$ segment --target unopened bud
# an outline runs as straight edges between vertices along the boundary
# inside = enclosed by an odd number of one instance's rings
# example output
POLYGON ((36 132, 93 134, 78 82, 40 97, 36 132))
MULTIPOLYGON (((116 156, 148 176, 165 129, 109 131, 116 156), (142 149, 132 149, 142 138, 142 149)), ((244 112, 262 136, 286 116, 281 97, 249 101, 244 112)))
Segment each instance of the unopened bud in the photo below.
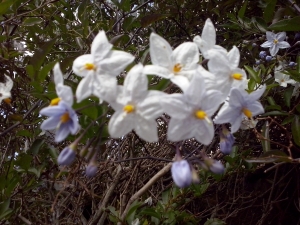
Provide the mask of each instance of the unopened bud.
POLYGON ((74 150, 70 147, 72 146, 67 146, 69 147, 64 148, 59 155, 57 161, 59 165, 64 166, 69 166, 74 160, 76 155, 74 150))
POLYGON ((192 175, 191 168, 189 164, 186 160, 179 160, 181 161, 177 161, 172 164, 171 171, 173 180, 178 187, 183 188, 189 186, 192 182, 192 175))
POLYGON ((96 163, 92 162, 86 167, 86 171, 85 172, 87 177, 90 178, 94 177, 96 174, 98 170, 96 163))

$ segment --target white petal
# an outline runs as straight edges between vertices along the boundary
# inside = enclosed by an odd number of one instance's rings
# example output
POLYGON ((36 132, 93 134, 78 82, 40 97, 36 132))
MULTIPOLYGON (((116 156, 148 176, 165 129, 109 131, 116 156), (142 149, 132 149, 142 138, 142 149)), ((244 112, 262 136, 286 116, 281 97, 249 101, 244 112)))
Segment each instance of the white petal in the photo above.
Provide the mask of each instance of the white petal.
POLYGON ((210 49, 213 48, 216 43, 216 31, 214 26, 210 19, 208 18, 206 21, 202 31, 202 35, 201 36, 203 40, 204 40, 210 49))
POLYGON ((56 142, 60 142, 64 140, 70 133, 70 132, 69 128, 67 124, 61 124, 59 128, 56 132, 55 136, 55 140, 56 142))
POLYGON ((135 127, 135 123, 137 118, 135 114, 133 113, 126 114, 125 112, 121 111, 116 111, 110 119, 108 126, 108 129, 110 134, 112 138, 119 138, 127 134, 135 127))
POLYGON ((231 68, 235 68, 239 66, 240 58, 240 53, 237 47, 236 46, 232 46, 234 47, 229 51, 227 57, 228 55, 228 59, 230 64, 229 64, 231 68))
POLYGON ((219 78, 217 77, 226 77, 231 76, 231 73, 230 64, 227 58, 222 54, 216 54, 209 60, 208 65, 208 67, 209 71, 215 75, 218 80, 219 78))
POLYGON ((204 57, 204 58, 208 59, 210 58, 208 52, 210 50, 210 46, 199 36, 197 36, 199 35, 195 36, 193 40, 196 44, 200 50, 204 57))
POLYGON ((93 89, 92 85, 94 81, 93 77, 94 77, 93 75, 89 75, 89 76, 83 78, 80 82, 77 88, 76 92, 76 96, 77 102, 80 102, 85 99, 92 95, 93 91, 93 89))
POLYGON ((202 126, 197 126, 197 130, 194 135, 194 138, 201 143, 205 145, 209 145, 209 144, 212 140, 214 136, 214 127, 213 123, 207 123, 207 121, 202 121, 202 126), (204 130, 206 132, 201 132, 202 129, 202 131, 204 130))
POLYGON ((95 60, 95 62, 98 62, 105 58, 106 56, 110 51, 113 45, 108 42, 106 35, 104 31, 100 31, 94 39, 92 43, 91 49, 91 53, 93 56, 95 60))
POLYGON ((222 103, 224 98, 222 97, 222 93, 219 91, 214 90, 210 90, 208 91, 207 91, 205 96, 202 100, 201 104, 200 105, 202 110, 205 111, 208 116, 212 116, 216 111, 219 107, 221 103, 222 103))
POLYGON ((163 108, 164 112, 171 116, 172 118, 183 119, 187 117, 191 114, 191 108, 184 100, 184 98, 182 94, 172 94, 160 100, 161 107, 163 108))
POLYGON ((156 75, 164 78, 169 79, 174 76, 169 69, 168 69, 164 67, 153 65, 146 65, 144 68, 143 73, 147 75, 156 75))
POLYGON ((141 117, 139 117, 135 127, 134 129, 139 136, 140 137, 144 140, 148 142, 157 142, 158 140, 157 128, 157 124, 155 120, 147 120, 141 117))
POLYGON ((192 129, 195 123, 195 120, 189 119, 185 119, 183 120, 171 118, 168 128, 168 130, 167 134, 168 140, 176 142, 179 141, 185 140, 191 138, 193 138, 193 134, 192 129))
POLYGON ((278 48, 282 49, 291 47, 289 43, 285 41, 281 41, 283 42, 278 42, 277 47, 278 45, 278 48))
POLYGON ((59 63, 56 63, 53 69, 54 78, 54 82, 56 86, 59 84, 63 84, 64 82, 63 74, 62 74, 59 63))
POLYGON ((56 91, 58 96, 64 101, 71 106, 73 105, 73 93, 71 87, 65 85, 59 84, 56 87, 56 91))
POLYGON ((148 80, 146 76, 146 75, 143 74, 143 66, 142 64, 138 64, 131 68, 131 69, 126 76, 124 83, 124 95, 130 96, 132 100, 133 99, 137 99, 136 100, 140 99, 144 99, 146 97, 148 90, 148 80))
POLYGON ((274 43, 274 45, 270 47, 269 51, 270 51, 271 56, 275 56, 279 50, 279 49, 278 45, 275 45, 274 43))
POLYGON ((234 133, 240 128, 243 117, 243 114, 239 114, 241 115, 237 116, 235 120, 233 121, 235 122, 231 122, 231 133, 234 133))
POLYGON ((108 74, 116 76, 120 74, 134 59, 134 56, 126 52, 114 50, 112 50, 107 56, 107 58, 103 59, 100 63, 99 65, 100 73, 103 71, 108 74))
POLYGON ((256 101, 262 96, 265 91, 266 87, 266 85, 264 85, 262 86, 255 91, 250 93, 249 95, 249 99, 252 101, 256 101))
POLYGON ((110 103, 111 102, 116 100, 117 92, 117 80, 115 77, 107 75, 96 75, 95 78, 95 82, 93 83, 92 94, 93 94, 102 100, 104 100, 110 103))
POLYGON ((273 41, 267 41, 262 44, 260 46, 264 48, 269 48, 274 45, 273 41))
POLYGON ((191 80, 190 84, 186 89, 185 94, 185 98, 189 103, 195 105, 193 106, 199 107, 201 104, 202 99, 205 94, 206 90, 204 80, 200 73, 196 73, 192 80, 191 80))
POLYGON ((256 101, 254 102, 253 102, 250 104, 246 106, 248 110, 250 110, 252 114, 252 116, 254 116, 264 113, 264 109, 260 102, 256 101))
MULTIPOLYGON (((6 83, 0 83, 0 88, 4 90, 1 91, 6 92, 10 92, 10 90, 11 90, 13 86, 13 82, 11 78, 9 76, 5 75, 4 75, 6 79, 5 82, 6 83)), ((10 93, 9 94, 10 96, 10 93)))
POLYGON ((162 92, 158 91, 149 91, 149 93, 145 99, 142 102, 138 103, 138 114, 140 115, 147 120, 152 120, 158 118, 164 112, 162 107, 161 106, 160 101, 168 95, 162 92))
POLYGON ((172 53, 172 49, 170 45, 165 39, 154 33, 151 33, 150 38, 150 52, 151 60, 152 64, 160 66, 167 68, 170 68, 171 66, 171 60, 170 58, 172 53))
POLYGON ((174 75, 176 76, 173 76, 170 80, 179 87, 182 89, 180 90, 186 91, 190 84, 190 82, 188 78, 184 76, 178 75, 174 75))
POLYGON ((72 68, 75 74, 82 77, 88 76, 90 74, 95 72, 92 70, 86 70, 85 67, 86 64, 94 64, 94 59, 92 55, 90 54, 86 54, 78 57, 74 60, 72 68))
POLYGON ((273 32, 267 31, 266 33, 266 37, 268 41, 273 42, 276 37, 276 36, 273 32))
POLYGON ((182 70, 192 70, 196 69, 198 65, 199 57, 198 49, 196 44, 191 42, 187 42, 178 46, 173 52, 171 57, 173 65, 178 64, 179 64, 182 66, 182 70))
POLYGON ((286 32, 280 32, 276 34, 275 37, 279 42, 283 42, 285 40, 286 36, 286 32))
POLYGON ((58 116, 56 117, 51 117, 43 121, 43 123, 41 125, 41 129, 44 130, 51 130, 55 129, 60 121, 60 117, 58 116))

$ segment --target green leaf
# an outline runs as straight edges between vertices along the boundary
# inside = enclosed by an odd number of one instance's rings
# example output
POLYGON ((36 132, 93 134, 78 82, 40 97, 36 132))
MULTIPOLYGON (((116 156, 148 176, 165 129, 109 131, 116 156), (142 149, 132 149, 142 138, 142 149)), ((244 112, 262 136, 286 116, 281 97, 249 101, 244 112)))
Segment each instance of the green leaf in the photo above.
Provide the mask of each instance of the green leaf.
POLYGON ((2 1, 0 4, 0 15, 2 15, 6 13, 7 13, 7 12, 10 8, 16 1, 17 0, 5 0, 7 1, 2 1))
POLYGON ((32 167, 33 168, 29 168, 28 171, 29 172, 35 174, 38 179, 40 176, 40 170, 39 172, 36 168, 32 167))
POLYGON ((299 75, 300 73, 300 55, 298 55, 296 60, 297 66, 296 70, 299 75))
POLYGON ((132 203, 128 212, 126 216, 126 221, 129 223, 127 224, 131 224, 135 217, 136 211, 143 203, 141 202, 136 201, 132 203))
POLYGON ((286 112, 276 111, 270 111, 272 112, 268 112, 261 115, 264 116, 285 116, 290 114, 286 112))
POLYGON ((10 198, 0 203, 0 217, 3 213, 4 214, 5 211, 9 208, 10 202, 10 198))
POLYGON ((258 72, 254 71, 254 69, 246 65, 244 66, 248 73, 249 73, 250 77, 254 79, 257 83, 260 83, 261 82, 261 78, 258 76, 258 72))
POLYGON ((290 104, 292 96, 292 95, 294 88, 292 85, 291 87, 287 88, 284 92, 284 98, 286 106, 290 108, 290 104))
POLYGON ((16 165, 20 167, 25 170, 28 170, 32 161, 33 157, 31 155, 24 153, 20 154, 19 153, 16 163, 16 165))
POLYGON ((28 152, 34 155, 34 156, 38 154, 39 151, 41 146, 44 144, 45 140, 46 139, 36 139, 33 143, 28 152))
POLYGON ((299 116, 295 116, 292 124, 292 134, 294 142, 299 146, 300 146, 300 127, 299 116))
POLYGON ((294 119, 294 115, 293 115, 286 117, 281 124, 281 125, 285 125, 291 123, 294 119))
POLYGON ((151 208, 146 208, 142 210, 139 214, 143 215, 147 215, 152 216, 159 219, 161 218, 161 214, 155 211, 155 209, 151 208))
POLYGON ((209 219, 206 221, 204 225, 224 225, 227 224, 223 221, 219 219, 215 218, 211 219, 209 219))
POLYGON ((49 41, 44 43, 41 47, 42 48, 37 49, 31 59, 30 63, 36 72, 39 71, 47 55, 51 50, 56 41, 56 39, 53 39, 49 41))
POLYGON ((276 7, 277 0, 268 0, 264 11, 263 16, 264 20, 268 23, 272 21, 275 10, 275 5, 276 7))
POLYGON ((247 0, 246 0, 243 5, 242 8, 238 11, 238 15, 241 19, 242 18, 244 17, 248 2, 247 0))
POLYGON ((264 154, 260 157, 259 158, 255 158, 245 159, 246 162, 253 163, 265 163, 282 162, 292 162, 292 159, 287 155, 283 152, 278 150, 271 150, 264 154))
POLYGON ((162 194, 162 200, 164 204, 167 204, 169 200, 169 198, 170 190, 166 190, 168 191, 164 191, 162 194))
POLYGON ((163 19, 167 17, 169 15, 163 14, 154 14, 156 13, 148 15, 147 15, 141 18, 141 26, 144 28, 155 22, 163 19))
POLYGON ((16 136, 22 136, 31 137, 33 134, 28 130, 19 130, 16 134, 16 136))
POLYGON ((121 0, 121 7, 123 8, 120 8, 126 12, 129 12, 130 10, 130 0, 121 0))
POLYGON ((31 26, 42 23, 43 21, 43 19, 35 17, 28 17, 23 21, 23 25, 26 26, 31 26))
POLYGON ((296 17, 290 19, 286 19, 278 21, 279 22, 274 23, 268 27, 269 30, 282 31, 299 31, 300 23, 300 16, 296 16, 296 17))
POLYGON ((57 62, 50 62, 50 63, 44 66, 39 73, 38 78, 39 76, 39 80, 44 81, 49 73, 52 69, 56 63, 57 62))
POLYGON ((31 65, 27 65, 26 67, 26 71, 28 75, 31 79, 34 79, 35 71, 33 66, 31 65))
POLYGON ((270 152, 270 144, 269 129, 269 123, 267 120, 266 122, 262 128, 262 132, 261 135, 266 139, 261 139, 261 141, 264 153, 268 152, 269 150, 270 152))

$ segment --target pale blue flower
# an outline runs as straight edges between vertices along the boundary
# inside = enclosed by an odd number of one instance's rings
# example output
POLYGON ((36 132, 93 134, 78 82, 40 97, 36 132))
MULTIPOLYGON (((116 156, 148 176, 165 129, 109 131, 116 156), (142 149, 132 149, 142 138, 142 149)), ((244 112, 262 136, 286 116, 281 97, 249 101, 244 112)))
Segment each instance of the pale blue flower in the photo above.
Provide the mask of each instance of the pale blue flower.
POLYGON ((60 152, 60 153, 57 160, 58 164, 58 165, 65 166, 69 166, 75 159, 76 154, 73 148, 71 147, 73 146, 69 146, 65 148, 60 152))
POLYGON ((290 44, 288 42, 284 41, 286 37, 286 33, 284 32, 280 32, 276 34, 275 34, 272 32, 267 31, 266 33, 267 41, 262 44, 261 47, 265 48, 269 48, 269 49, 271 56, 275 56, 279 50, 280 49, 289 48, 290 46, 290 44))
POLYGON ((41 125, 41 129, 44 130, 51 130, 56 129, 55 141, 58 142, 63 141, 70 133, 75 134, 79 129, 78 118, 75 112, 68 104, 63 101, 61 101, 55 106, 51 106, 44 108, 40 111, 40 114, 43 115, 50 117, 44 121, 41 125))
POLYGON ((232 147, 235 141, 234 136, 228 130, 228 129, 223 126, 222 131, 220 133, 220 151, 224 154, 230 154, 232 150, 232 147))
POLYGON ((210 170, 212 172, 216 174, 223 174, 225 171, 225 169, 222 163, 221 162, 214 159, 210 158, 206 156, 203 158, 204 162, 202 163, 201 164, 202 168, 206 170, 210 170))
POLYGON ((174 183, 180 188, 188 187, 192 182, 192 172, 191 168, 189 164, 186 160, 181 160, 173 163, 171 168, 171 172, 174 183))
POLYGON ((231 90, 228 104, 224 104, 220 110, 214 122, 217 124, 230 123, 231 125, 231 131, 232 133, 236 132, 239 128, 244 117, 247 116, 250 120, 254 116, 259 114, 264 113, 264 109, 260 102, 257 101, 261 96, 264 92, 266 87, 265 88, 265 84, 263 87, 249 94, 246 91, 235 88, 231 90))
POLYGON ((96 174, 98 169, 96 163, 94 162, 90 162, 86 168, 86 171, 85 172, 87 177, 90 178, 94 177, 96 174))

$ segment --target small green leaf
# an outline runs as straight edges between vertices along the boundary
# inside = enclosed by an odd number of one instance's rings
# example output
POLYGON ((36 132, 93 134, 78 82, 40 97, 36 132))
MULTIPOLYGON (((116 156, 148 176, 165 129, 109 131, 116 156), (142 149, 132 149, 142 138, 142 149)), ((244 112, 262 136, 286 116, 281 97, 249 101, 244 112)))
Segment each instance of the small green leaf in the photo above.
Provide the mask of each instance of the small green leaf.
POLYGON ((275 8, 277 0, 268 0, 264 11, 263 16, 264 20, 268 23, 272 21, 275 10, 275 8))
POLYGON ((238 12, 238 16, 241 18, 243 18, 244 17, 248 2, 247 0, 246 0, 241 8, 238 12))
POLYGON ((155 211, 155 209, 151 208, 146 208, 142 210, 139 214, 143 215, 147 215, 152 216, 159 219, 161 218, 161 214, 155 211))
POLYGON ((50 62, 50 63, 44 66, 39 73, 38 78, 39 76, 39 80, 44 81, 49 73, 52 69, 56 63, 57 62, 50 62))
POLYGON ((272 24, 268 27, 269 30, 282 31, 299 31, 300 21, 300 16, 296 16, 296 17, 289 19, 284 19, 272 24))
POLYGON ((147 15, 141 18, 141 26, 144 28, 155 22, 163 19, 167 17, 169 15, 163 14, 154 14, 156 13, 148 15, 147 15))
POLYGON ((284 92, 284 98, 286 106, 290 108, 290 104, 292 96, 292 95, 294 88, 292 85, 291 87, 287 88, 284 92))
POLYGON ((262 132, 261 134, 264 138, 265 139, 261 139, 261 141, 264 153, 268 152, 269 150, 270 152, 270 144, 269 129, 269 123, 267 120, 266 122, 262 128, 262 132))
POLYGON ((43 21, 43 19, 34 17, 28 17, 23 21, 23 25, 26 26, 31 26, 42 23, 43 21))
POLYGON ((0 4, 0 15, 2 15, 6 13, 7 13, 7 12, 10 8, 16 1, 17 0, 8 0, 6 1, 2 1, 0 4))
POLYGON ((39 151, 41 146, 44 144, 45 140, 46 139, 36 139, 33 143, 28 152, 33 154, 34 156, 38 154, 39 151))
POLYGON ((0 215, 1 215, 9 208, 10 202, 10 198, 0 203, 0 215))
POLYGON ((258 76, 258 72, 254 71, 254 69, 249 66, 246 65, 244 66, 248 73, 249 73, 250 77, 254 79, 257 83, 260 83, 261 82, 261 78, 258 76))
POLYGON ((261 115, 263 116, 285 116, 290 114, 286 112, 276 111, 270 111, 272 112, 268 112, 264 114, 261 115))
POLYGON ((292 124, 292 134, 294 142, 299 146, 300 146, 300 127, 299 116, 295 116, 292 124))
POLYGON ((293 115, 286 117, 281 124, 281 125, 285 125, 291 123, 294 119, 294 115, 293 115))
POLYGON ((215 218, 211 219, 209 219, 203 224, 206 225, 225 225, 227 224, 223 221, 219 219, 215 218))

